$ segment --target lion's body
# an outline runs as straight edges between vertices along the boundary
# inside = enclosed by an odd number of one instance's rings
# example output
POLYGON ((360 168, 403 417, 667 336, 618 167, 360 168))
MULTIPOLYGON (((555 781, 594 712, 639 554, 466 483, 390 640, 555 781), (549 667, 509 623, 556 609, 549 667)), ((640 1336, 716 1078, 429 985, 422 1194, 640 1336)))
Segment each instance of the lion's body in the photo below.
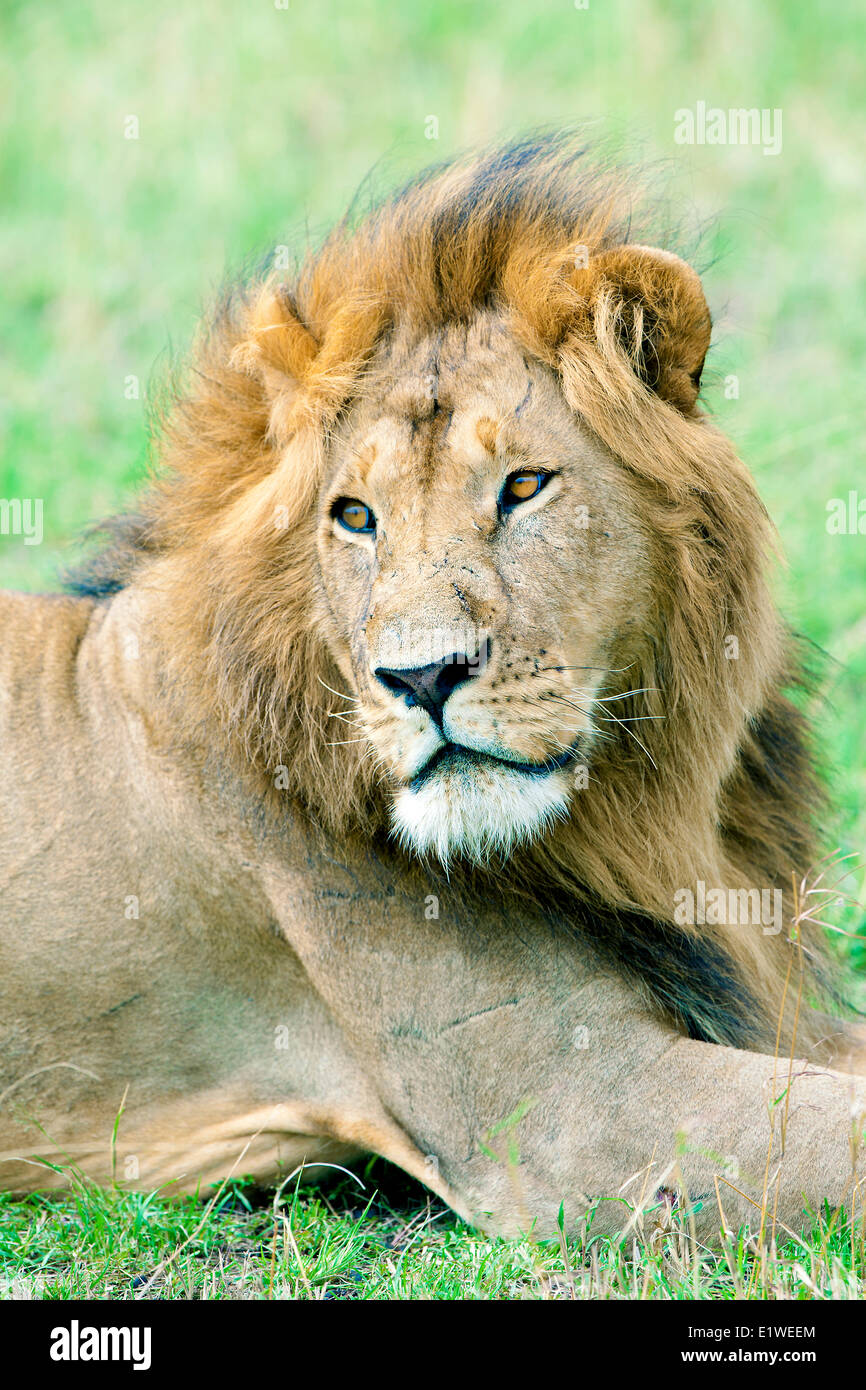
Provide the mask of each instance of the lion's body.
MULTIPOLYGON (((259 873, 251 872, 255 841, 243 827, 244 808, 229 801, 208 770, 170 755, 171 734, 148 715, 149 667, 124 656, 134 625, 117 611, 107 612, 87 601, 15 597, 3 603, 5 688, 24 682, 23 693, 3 706, 4 781, 16 810, 4 821, 3 1061, 6 1117, 36 1111, 59 1150, 104 1177, 111 1170, 110 1131, 128 1083, 131 1089, 119 1149, 121 1167, 132 1156, 144 1182, 177 1181, 191 1187, 211 1165, 202 1131, 226 1134, 231 1142, 214 1150, 214 1171, 243 1148, 246 1116, 282 1096, 328 1105, 327 1082, 319 1095, 315 1073, 328 1073, 328 1032, 334 1030, 277 927, 259 873), (318 1060, 299 1053, 294 1033, 299 1012, 317 1040, 318 1060), (293 1029, 290 1049, 277 1049, 278 1027, 293 1029), (17 651, 13 677, 6 664, 17 651)), ((7 1133, 2 1180, 27 1187, 52 1183, 50 1172, 11 1157, 36 1137, 24 1127, 7 1133)), ((274 1144, 259 1143, 243 1171, 276 1171, 274 1144)), ((351 1069, 337 1040, 330 1066, 351 1094, 351 1069)), ((284 1133, 280 1153, 292 1163, 311 1150, 309 1138, 298 1149, 284 1133)), ((116 607, 131 609, 126 595, 116 607)))
MULTIPOLYGON (((592 1197, 614 1199, 602 1223, 623 1224, 617 1196, 639 1203, 661 1183, 707 1194, 724 1156, 735 1156, 744 1187, 761 1197, 768 1143, 767 1089, 785 1090, 773 1046, 810 1048, 829 1025, 797 1002, 804 956, 790 944, 791 888, 817 856, 809 808, 813 785, 802 723, 780 689, 793 670, 788 641, 764 587, 767 522, 744 468, 694 407, 710 324, 695 276, 672 257, 623 245, 586 191, 569 203, 569 159, 554 147, 424 182, 358 234, 339 233, 286 292, 268 285, 228 304, 202 347, 195 382, 168 418, 165 480, 80 587, 83 597, 4 597, 0 670, 2 965, 0 1028, 0 1184, 21 1190, 62 1180, 32 1157, 77 1163, 95 1176, 192 1188, 236 1170, 268 1181, 307 1163, 378 1151, 421 1178, 469 1217, 511 1230, 531 1219, 550 1229, 561 1200, 574 1220, 592 1197), (674 904, 706 883, 737 904, 785 893, 775 916, 680 920, 674 904), (495 497, 514 464, 541 469, 538 496, 510 518, 495 497), (339 518, 345 498, 378 524, 349 536, 339 518), (520 1164, 493 1157, 515 1142, 520 1164)), ((850 1099, 866 1082, 806 1072, 787 1111, 779 1215, 795 1221, 803 1198, 842 1200, 850 1167, 850 1099)), ((727 1214, 748 1212, 731 1189, 727 1214)))

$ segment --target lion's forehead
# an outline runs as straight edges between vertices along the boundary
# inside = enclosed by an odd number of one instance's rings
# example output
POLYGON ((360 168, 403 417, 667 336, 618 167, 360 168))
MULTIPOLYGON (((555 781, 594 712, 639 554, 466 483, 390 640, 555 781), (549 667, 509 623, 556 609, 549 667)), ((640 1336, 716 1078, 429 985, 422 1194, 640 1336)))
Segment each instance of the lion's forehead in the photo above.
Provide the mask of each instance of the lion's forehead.
POLYGON ((558 462, 574 445, 577 428, 551 373, 539 363, 527 358, 506 331, 486 336, 456 329, 399 352, 395 350, 367 375, 364 395, 350 410, 345 441, 337 457, 347 477, 388 498, 396 487, 412 486, 411 497, 418 499, 438 483, 449 491, 496 477, 495 462, 513 458, 515 466, 558 462))

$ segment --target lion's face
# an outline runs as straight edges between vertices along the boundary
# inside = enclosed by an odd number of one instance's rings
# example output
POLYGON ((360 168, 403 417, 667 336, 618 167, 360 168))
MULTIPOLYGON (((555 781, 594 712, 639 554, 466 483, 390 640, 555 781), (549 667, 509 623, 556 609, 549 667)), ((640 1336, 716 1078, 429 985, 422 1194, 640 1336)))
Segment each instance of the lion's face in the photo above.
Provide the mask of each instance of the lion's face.
POLYGON ((624 469, 568 408, 554 372, 526 357, 500 320, 485 313, 468 329, 455 327, 434 338, 396 337, 372 366, 362 400, 353 407, 332 449, 319 515, 319 564, 328 644, 351 693, 334 739, 364 740, 393 793, 393 824, 404 843, 420 852, 481 858, 493 849, 506 851, 566 813, 575 788, 585 784, 592 747, 617 714, 616 696, 634 687, 628 659, 648 628, 650 549, 624 469))

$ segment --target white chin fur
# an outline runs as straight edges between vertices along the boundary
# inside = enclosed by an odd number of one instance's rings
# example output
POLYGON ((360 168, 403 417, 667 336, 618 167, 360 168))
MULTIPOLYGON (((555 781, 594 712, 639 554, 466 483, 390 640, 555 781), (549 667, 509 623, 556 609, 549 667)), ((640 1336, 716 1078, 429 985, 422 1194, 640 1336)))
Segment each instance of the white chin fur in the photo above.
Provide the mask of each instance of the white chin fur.
POLYGON ((507 854, 520 843, 539 836, 555 821, 566 816, 569 798, 569 781, 565 772, 556 772, 540 778, 501 766, 474 765, 470 768, 436 769, 418 789, 404 788, 396 795, 392 810, 392 826, 403 847, 422 855, 434 855, 446 864, 455 857, 462 857, 484 863, 492 854, 507 854))

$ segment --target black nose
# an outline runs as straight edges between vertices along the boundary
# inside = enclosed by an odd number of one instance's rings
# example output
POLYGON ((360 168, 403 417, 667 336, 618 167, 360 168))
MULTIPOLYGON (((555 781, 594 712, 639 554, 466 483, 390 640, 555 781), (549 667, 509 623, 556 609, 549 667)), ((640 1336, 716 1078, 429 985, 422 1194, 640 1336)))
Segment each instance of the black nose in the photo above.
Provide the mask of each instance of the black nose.
POLYGON ((441 724, 443 708, 451 693, 458 687, 481 673, 489 656, 489 643, 484 643, 473 657, 464 652, 455 652, 439 661, 418 667, 396 668, 376 667, 374 674, 382 684, 399 698, 404 697, 408 706, 418 705, 427 711, 437 724, 441 724))

